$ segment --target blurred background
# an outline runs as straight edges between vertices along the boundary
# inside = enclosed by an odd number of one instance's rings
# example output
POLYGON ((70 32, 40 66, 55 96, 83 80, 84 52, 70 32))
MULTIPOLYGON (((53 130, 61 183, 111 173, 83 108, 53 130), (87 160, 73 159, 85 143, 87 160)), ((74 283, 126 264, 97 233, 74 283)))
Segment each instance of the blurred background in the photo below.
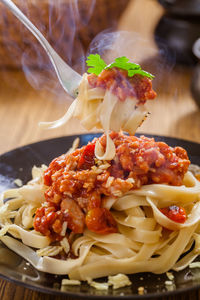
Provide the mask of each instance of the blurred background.
MULTIPOLYGON (((115 57, 125 55, 133 61, 141 64, 142 68, 154 74, 155 78, 153 84, 158 95, 157 99, 149 104, 150 116, 138 130, 142 133, 149 133, 183 138, 194 141, 200 142, 200 62, 200 41, 200 0, 72 0, 15 0, 16 3, 44 35, 63 59, 81 74, 85 71, 85 59, 89 53, 100 53, 109 64, 115 57)), ((52 121, 62 116, 70 104, 72 100, 62 89, 56 77, 55 73, 47 56, 38 42, 26 29, 4 6, 0 4, 0 116, 1 120, 0 141, 0 153, 4 152, 19 146, 44 139, 66 135, 85 132, 77 120, 72 120, 67 126, 49 131, 41 130, 37 125, 39 121, 52 121)))

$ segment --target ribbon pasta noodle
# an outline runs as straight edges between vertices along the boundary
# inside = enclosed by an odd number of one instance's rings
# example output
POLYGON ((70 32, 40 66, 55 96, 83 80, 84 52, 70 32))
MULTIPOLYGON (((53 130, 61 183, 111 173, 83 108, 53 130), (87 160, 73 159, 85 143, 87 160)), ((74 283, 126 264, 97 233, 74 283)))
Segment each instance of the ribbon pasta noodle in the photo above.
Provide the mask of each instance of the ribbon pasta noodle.
POLYGON ((85 73, 82 78, 79 88, 79 93, 76 99, 72 103, 66 113, 62 118, 52 122, 40 122, 39 124, 41 128, 48 129, 56 128, 65 124, 72 118, 78 118, 85 129, 89 130, 94 129, 103 129, 107 136, 107 147, 105 153, 102 153, 102 149, 97 142, 95 152, 97 158, 104 160, 110 160, 114 158, 115 154, 115 148, 113 143, 109 136, 109 131, 112 130, 117 132, 121 130, 125 131, 133 135, 146 117, 148 113, 148 109, 145 103, 138 105, 138 99, 135 97, 128 97, 123 101, 119 101, 118 97, 111 92, 111 89, 104 89, 100 87, 92 87, 88 81, 88 74, 85 73))

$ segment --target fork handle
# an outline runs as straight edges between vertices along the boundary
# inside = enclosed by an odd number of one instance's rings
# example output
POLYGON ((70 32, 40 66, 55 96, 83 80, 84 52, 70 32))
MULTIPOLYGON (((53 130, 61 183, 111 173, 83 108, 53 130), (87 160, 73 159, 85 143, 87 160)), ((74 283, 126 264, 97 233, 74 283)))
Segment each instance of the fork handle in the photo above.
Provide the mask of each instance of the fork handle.
POLYGON ((42 34, 36 27, 22 12, 11 0, 0 0, 0 2, 4 4, 25 26, 36 38, 40 43, 47 53, 53 65, 59 80, 64 89, 72 96, 74 97, 78 86, 80 82, 82 77, 76 72, 66 63, 64 61, 56 52, 42 34))

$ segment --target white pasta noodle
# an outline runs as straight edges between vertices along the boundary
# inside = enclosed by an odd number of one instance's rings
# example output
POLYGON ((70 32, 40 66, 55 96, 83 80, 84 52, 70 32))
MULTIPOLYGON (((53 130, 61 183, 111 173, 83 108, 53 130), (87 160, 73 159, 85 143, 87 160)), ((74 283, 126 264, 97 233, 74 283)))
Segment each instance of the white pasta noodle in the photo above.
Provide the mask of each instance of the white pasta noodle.
POLYGON ((111 160, 115 155, 115 147, 113 142, 109 135, 109 131, 112 130, 117 132, 121 130, 128 132, 130 134, 134 134, 145 118, 148 111, 145 104, 137 105, 138 98, 132 97, 127 97, 124 101, 120 101, 110 90, 97 87, 94 88, 89 85, 88 80, 88 75, 85 73, 82 78, 79 88, 79 93, 76 99, 72 103, 65 115, 58 120, 51 122, 40 122, 39 124, 42 128, 49 129, 58 127, 64 125, 73 117, 79 119, 82 125, 88 130, 95 129, 103 129, 106 135, 107 140, 105 153, 99 142, 96 143, 95 152, 96 157, 101 160, 111 160))
MULTIPOLYGON (((0 240, 8 247, 25 258, 37 269, 41 271, 56 274, 68 274, 70 279, 79 280, 85 280, 122 273, 129 274, 143 272, 163 273, 171 269, 180 270, 189 265, 200 253, 200 182, 188 171, 185 175, 182 186, 172 186, 161 184, 144 185, 140 189, 131 191, 120 197, 108 200, 111 211, 118 225, 118 232, 104 235, 96 234, 86 229, 82 235, 75 235, 71 246, 71 250, 77 258, 57 259, 51 256, 56 254, 63 250, 68 253, 70 247, 66 238, 52 246, 50 239, 29 227, 33 222, 35 210, 45 202, 44 195, 45 186, 43 185, 42 174, 46 167, 39 168, 33 167, 33 179, 25 185, 17 189, 4 191, 1 198, 0 215, 0 240), (186 222, 182 224, 172 221, 161 213, 159 209, 172 204, 185 208, 188 216, 186 222), (181 255, 186 252, 188 253, 180 259, 181 255)), ((62 231, 66 231, 67 223, 62 231)))

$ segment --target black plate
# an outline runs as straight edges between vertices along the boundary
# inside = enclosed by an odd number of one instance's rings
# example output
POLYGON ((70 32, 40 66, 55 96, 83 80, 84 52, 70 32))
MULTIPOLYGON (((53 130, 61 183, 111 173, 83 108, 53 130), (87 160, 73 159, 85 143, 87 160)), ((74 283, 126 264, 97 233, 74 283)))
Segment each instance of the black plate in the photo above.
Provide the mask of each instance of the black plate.
MULTIPOLYGON (((111 300, 124 298, 129 299, 160 298, 158 297, 181 293, 194 289, 200 288, 200 276, 194 276, 200 271, 193 269, 186 269, 180 272, 173 272, 174 276, 174 285, 166 286, 164 281, 168 280, 166 274, 156 275, 148 273, 144 274, 136 274, 129 276, 133 283, 132 286, 123 288, 116 290, 109 289, 109 291, 98 291, 84 283, 81 286, 65 287, 65 289, 61 289, 61 281, 65 276, 56 276, 38 271, 31 266, 22 258, 7 248, 2 244, 0 244, 0 277, 13 282, 38 291, 51 294, 63 295, 72 297, 90 299, 107 299, 111 300), (138 289, 141 285, 145 288, 145 294, 138 296, 138 289)), ((39 166, 42 164, 48 164, 55 157, 65 152, 71 146, 73 141, 78 136, 68 136, 39 142, 16 149, 0 156, 0 189, 4 190, 9 187, 15 187, 14 180, 19 177, 25 183, 31 178, 31 170, 33 165, 39 166)), ((200 165, 200 144, 167 137, 154 136, 156 140, 163 141, 172 146, 178 145, 183 147, 188 151, 191 162, 200 165)), ((81 145, 85 144, 93 139, 96 134, 79 135, 81 145)))

